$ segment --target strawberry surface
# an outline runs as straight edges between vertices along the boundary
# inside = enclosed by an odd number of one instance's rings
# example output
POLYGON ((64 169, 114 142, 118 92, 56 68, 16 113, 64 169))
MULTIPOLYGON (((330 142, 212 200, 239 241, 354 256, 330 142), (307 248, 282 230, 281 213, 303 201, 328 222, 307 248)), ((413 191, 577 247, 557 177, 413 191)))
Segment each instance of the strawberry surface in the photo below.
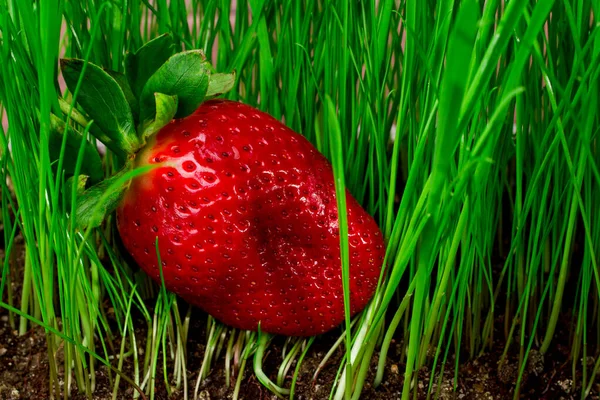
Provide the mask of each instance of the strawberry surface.
MULTIPOLYGON (((337 209, 332 168, 326 159, 306 139, 267 114, 241 103, 221 100, 204 102, 191 116, 168 123, 137 155, 136 165, 156 165, 151 172, 134 179, 117 211, 119 232, 125 246, 140 266, 154 279, 161 282, 154 241, 158 238, 165 287, 190 303, 201 308, 225 324, 241 329, 256 330, 259 323, 262 331, 293 336, 308 336, 324 333, 344 321, 337 209)), ((347 192, 350 256, 350 286, 352 315, 363 309, 373 294, 377 284, 385 251, 382 235, 373 218, 347 192)))

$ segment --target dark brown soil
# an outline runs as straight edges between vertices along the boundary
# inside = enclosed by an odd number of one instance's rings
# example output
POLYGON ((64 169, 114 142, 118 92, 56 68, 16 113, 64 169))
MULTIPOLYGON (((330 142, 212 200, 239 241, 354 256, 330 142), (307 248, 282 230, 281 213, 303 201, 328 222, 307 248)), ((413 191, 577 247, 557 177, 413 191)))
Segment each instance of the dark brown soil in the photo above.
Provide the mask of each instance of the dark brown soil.
MULTIPOLYGON (((49 399, 49 372, 45 333, 37 326, 21 337, 11 326, 7 310, 0 308, 0 400, 49 399)), ((494 337, 500 338, 492 350, 473 360, 463 357, 460 364, 456 388, 453 387, 454 377, 454 360, 449 361, 441 378, 437 369, 432 386, 432 398, 449 399, 513 399, 519 356, 511 356, 506 364, 498 365, 503 349, 504 339, 499 331, 494 337)), ((569 358, 569 333, 559 331, 551 352, 541 356, 538 352, 532 351, 526 374, 526 378, 519 397, 523 399, 581 399, 581 387, 572 387, 572 364, 569 358)), ((328 399, 344 349, 337 352, 313 382, 312 377, 318 365, 336 338, 332 333, 321 337, 314 343, 301 367, 295 395, 298 400, 313 400, 328 399)), ((372 384, 378 359, 375 353, 360 399, 384 400, 401 398, 404 368, 401 343, 393 343, 389 351, 383 383, 375 389, 372 384)), ((205 338, 205 315, 197 311, 193 313, 188 345, 188 372, 189 398, 192 399, 197 375, 203 358, 205 338)), ((224 362, 216 362, 208 378, 201 384, 199 398, 203 400, 230 399, 234 388, 225 386, 224 362)), ((277 398, 260 384, 252 372, 252 363, 248 361, 240 392, 240 398, 256 400, 277 398)), ((112 398, 112 387, 107 368, 97 365, 96 384, 92 399, 103 400, 112 398)), ((276 339, 270 347, 264 367, 265 372, 274 379, 281 356, 282 342, 276 339)), ((155 399, 182 399, 184 394, 180 391, 168 396, 162 381, 162 371, 159 366, 155 399)), ((432 376, 430 370, 424 369, 419 372, 418 399, 425 399, 432 376)), ((135 333, 140 340, 139 348, 143 348, 146 335, 144 320, 140 320, 135 326, 139 327, 135 333)), ((133 389, 121 380, 119 399, 132 397, 133 389)), ((86 396, 74 389, 71 399, 84 400, 86 396)), ((596 384, 589 398, 598 399, 600 384, 596 384)), ((20 282, 21 271, 17 271, 12 281, 20 282)), ((124 373, 131 373, 131 365, 125 362, 124 373)), ((565 322, 559 325, 565 329, 569 326, 569 319, 565 318, 565 322)), ((12 287, 16 298, 20 289, 17 285, 12 287)), ((495 323, 499 328, 504 324, 500 317, 495 323)), ((22 264, 22 256, 10 261, 22 264)), ((0 246, 0 261, 4 258, 3 250, 0 246)), ((57 356, 60 365, 62 356, 60 349, 57 356)), ((64 387, 63 377, 59 377, 60 386, 64 387)), ((588 358, 587 363, 593 365, 594 360, 588 358)), ((577 381, 581 383, 581 377, 577 375, 577 381)))
MULTIPOLYGON (((44 331, 40 328, 34 328, 21 337, 9 326, 7 310, 0 310, 0 399, 49 399, 48 362, 44 331)), ((439 374, 433 385, 433 393, 439 393, 440 399, 513 399, 513 384, 517 366, 516 360, 512 360, 499 368, 498 363, 502 349, 500 342, 494 350, 477 358, 461 364, 457 388, 453 390, 453 361, 449 363, 439 386, 439 374)), ((568 359, 568 348, 558 342, 555 352, 542 356, 533 352, 525 384, 521 390, 520 399, 575 399, 581 397, 580 388, 572 390, 571 363, 568 359)), ((312 376, 317 366, 335 338, 330 335, 325 335, 313 345, 302 365, 297 383, 295 398, 299 400, 327 399, 337 372, 337 366, 342 356, 341 349, 321 372, 316 381, 312 383, 312 376)), ((402 388, 404 365, 401 358, 401 345, 395 342, 390 349, 383 383, 377 389, 372 386, 377 360, 375 355, 361 398, 379 400, 400 398, 402 388)), ((204 332, 202 314, 198 316, 190 334, 188 370, 190 398, 193 398, 193 389, 203 354, 204 332)), ((231 399, 232 388, 225 387, 223 363, 217 362, 215 367, 200 389, 200 399, 231 399)), ((252 366, 249 362, 240 392, 243 399, 277 399, 274 395, 262 386, 252 374, 252 366)), ((106 368, 99 367, 96 376, 97 385, 92 399, 111 399, 112 391, 106 368)), ((264 367, 267 374, 275 374, 281 350, 281 342, 274 341, 264 367)), ((431 376, 429 370, 425 369, 420 372, 418 387, 419 399, 425 399, 431 376)), ((168 397, 162 383, 162 371, 157 382, 157 399, 183 399, 181 391, 168 397)), ((119 398, 131 398, 134 390, 122 383, 119 398)), ((87 398, 75 390, 72 399, 83 399, 87 398)), ((598 384, 589 398, 598 398, 598 384)), ((144 331, 140 330, 139 337, 145 337, 144 331)))

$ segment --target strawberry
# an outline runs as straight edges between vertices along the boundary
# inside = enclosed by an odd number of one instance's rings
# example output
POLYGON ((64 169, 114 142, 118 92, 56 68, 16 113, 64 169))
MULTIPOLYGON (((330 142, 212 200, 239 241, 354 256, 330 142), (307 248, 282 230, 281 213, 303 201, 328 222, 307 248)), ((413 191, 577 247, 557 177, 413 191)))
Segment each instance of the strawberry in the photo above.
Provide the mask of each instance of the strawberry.
MULTIPOLYGON (((272 117, 249 106, 231 101, 212 100, 204 103, 190 116, 172 122, 163 128, 147 146, 137 154, 137 165, 158 165, 150 172, 134 179, 118 209, 118 228, 124 244, 140 266, 155 280, 161 281, 154 246, 157 236, 162 262, 162 270, 166 287, 228 325, 243 329, 256 330, 260 321, 262 331, 295 336, 317 335, 339 325, 344 317, 337 208, 332 170, 327 160, 305 139, 272 117)), ((382 236, 375 222, 348 193, 351 305, 353 314, 363 309, 376 288, 384 253, 382 236)))
MULTIPOLYGON (((199 51, 173 53, 170 38, 162 35, 127 57, 125 75, 76 60, 63 60, 61 64, 66 83, 72 90, 80 83, 81 94, 76 101, 94 121, 88 130, 112 152, 121 168, 117 174, 84 190, 80 195, 74 220, 81 227, 97 227, 107 215, 116 209, 118 231, 125 247, 140 267, 157 282, 161 282, 161 272, 166 288, 226 324, 241 329, 262 331, 293 336, 313 336, 327 331, 344 321, 344 312, 337 205, 331 164, 306 139, 269 115, 242 103, 212 99, 234 86, 234 74, 216 74, 199 51), (154 247, 158 241, 160 264, 154 247)), ((372 217, 347 193, 348 240, 350 248, 350 302, 352 315, 361 311, 371 298, 377 285, 385 252, 383 237, 372 217)), ((85 116, 79 115, 75 120, 85 126, 85 116)), ((62 135, 77 130, 62 130, 62 135)))

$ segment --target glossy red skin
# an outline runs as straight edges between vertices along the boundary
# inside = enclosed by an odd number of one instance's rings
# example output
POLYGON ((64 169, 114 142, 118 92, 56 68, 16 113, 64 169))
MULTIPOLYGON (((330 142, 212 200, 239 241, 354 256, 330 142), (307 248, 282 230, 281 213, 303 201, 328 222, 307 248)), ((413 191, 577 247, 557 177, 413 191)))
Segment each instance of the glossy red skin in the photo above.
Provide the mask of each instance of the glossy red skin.
MULTIPOLYGON (((203 103, 195 113, 184 119, 174 121, 160 131, 155 141, 137 155, 137 165, 157 164, 161 166, 134 180, 118 210, 118 227, 125 246, 140 266, 156 281, 160 280, 154 241, 158 237, 164 280, 168 289, 228 325, 247 330, 256 330, 259 322, 262 331, 293 336, 309 336, 324 333, 343 322, 344 315, 339 248, 339 232, 333 175, 330 164, 307 140, 267 114, 237 102, 214 100, 203 103)), ((372 217, 347 193, 349 229, 351 309, 353 315, 363 309, 374 293, 384 256, 384 245, 381 233, 372 217)))

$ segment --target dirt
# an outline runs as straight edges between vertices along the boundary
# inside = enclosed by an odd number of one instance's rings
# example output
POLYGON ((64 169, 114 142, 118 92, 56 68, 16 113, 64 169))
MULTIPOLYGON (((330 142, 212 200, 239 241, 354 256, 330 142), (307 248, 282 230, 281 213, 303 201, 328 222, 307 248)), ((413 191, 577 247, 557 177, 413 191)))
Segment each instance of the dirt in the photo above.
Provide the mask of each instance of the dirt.
MULTIPOLYGON (((0 312, 0 400, 49 399, 48 370, 49 372, 44 330, 36 326, 21 337, 10 327, 8 313, 3 308, 0 312)), ((514 356, 505 364, 499 367, 498 362, 503 348, 500 342, 491 351, 472 360, 461 363, 456 390, 453 390, 454 360, 448 363, 439 385, 439 375, 435 376, 431 393, 439 393, 439 399, 512 399, 514 379, 518 362, 514 356)), ((531 353, 533 361, 528 364, 526 381, 520 392, 521 399, 571 399, 580 398, 580 389, 572 390, 571 363, 568 359, 569 347, 559 341, 552 352, 543 356, 535 352, 531 353)), ((337 366, 343 355, 342 348, 338 351, 313 382, 312 377, 322 358, 335 339, 334 335, 324 335, 312 347, 302 365, 297 383, 295 398, 299 400, 314 400, 327 399, 337 372, 337 366)), ((385 369, 384 381, 376 389, 372 384, 378 359, 376 354, 373 358, 361 398, 379 400, 400 398, 402 389, 404 365, 402 359, 402 343, 394 342, 390 348, 385 369)), ((192 398, 197 373, 202 361, 205 336, 202 314, 198 312, 191 327, 188 349, 189 354, 188 367, 189 391, 192 398)), ((202 400, 231 398, 232 388, 226 387, 222 359, 215 366, 208 378, 201 384, 199 392, 202 400)), ((240 392, 243 399, 277 399, 274 395, 261 385, 252 373, 252 366, 249 362, 240 392)), ((106 368, 99 366, 96 376, 96 387, 92 399, 103 400, 112 398, 112 388, 106 368)), ((282 342, 276 339, 270 348, 264 368, 266 373, 274 379, 281 356, 282 342)), ((425 399, 431 376, 430 371, 425 368, 419 372, 418 389, 418 399, 425 399)), ((168 397, 162 382, 162 371, 158 373, 156 399, 175 399, 184 398, 182 392, 177 392, 168 397)), ((134 390, 122 382, 118 398, 131 398, 134 390)), ((72 399, 86 399, 85 395, 74 390, 72 399)), ((597 384, 589 398, 598 399, 598 388, 597 384)), ((138 334, 140 338, 145 337, 145 331, 140 327, 138 334)), ((141 322, 137 325, 141 327, 146 324, 141 322)), ((556 337, 569 338, 561 334, 556 337)))
MULTIPOLYGON (((46 338, 43 328, 35 327, 21 336, 11 326, 7 310, 0 308, 0 400, 50 399, 48 356, 46 350, 46 338)), ((506 363, 499 365, 504 344, 502 333, 503 321, 500 316, 496 321, 497 332, 494 337, 499 338, 492 349, 471 361, 465 356, 461 357, 456 386, 454 390, 454 359, 449 360, 440 380, 439 367, 432 383, 432 398, 448 399, 512 399, 518 366, 518 355, 510 354, 506 363)), ((581 397, 581 387, 572 388, 572 363, 569 359, 569 331, 559 331, 550 352, 543 355, 532 351, 519 397, 523 399, 573 399, 581 397)), ((328 399, 332 385, 337 375, 337 367, 343 356, 343 348, 339 349, 321 371, 315 381, 311 378, 323 357, 338 337, 327 333, 314 343, 302 364, 296 386, 295 400, 315 400, 328 399)), ((370 366, 361 399, 385 400, 400 399, 405 368, 401 342, 392 342, 386 361, 384 379, 379 388, 372 387, 379 356, 375 353, 370 366)), ((187 366, 189 398, 193 398, 194 387, 204 354, 206 316, 196 309, 192 316, 188 345, 188 361, 187 366)), ((226 386, 223 360, 217 360, 211 373, 199 388, 200 400, 230 399, 234 388, 226 386)), ((239 398, 262 400, 278 399, 260 383, 252 372, 252 362, 248 360, 239 398)), ((96 373, 96 386, 92 398, 96 400, 112 399, 112 386, 107 367, 98 365, 96 373)), ((281 357, 283 341, 276 338, 269 349, 264 367, 264 372, 274 380, 281 357)), ((159 359, 155 399, 175 400, 184 398, 181 391, 168 396, 162 378, 161 362, 159 359)), ((419 371, 417 399, 426 399, 432 376, 426 367, 419 371)), ((143 348, 146 335, 146 324, 141 318, 136 324, 136 336, 140 339, 139 348, 143 348)), ((133 389, 121 380, 117 399, 133 397, 133 389)), ((88 398, 74 388, 71 399, 83 400, 88 398)), ((596 383, 589 398, 598 399, 600 384, 596 383)), ((570 323, 569 317, 565 315, 559 329, 566 330, 570 323)), ((12 282, 20 282, 22 271, 16 270, 12 282)), ((126 374, 132 372, 132 365, 126 361, 123 368, 126 374)), ((57 355, 60 369, 63 361, 60 348, 57 355)), ((18 299, 19 284, 13 286, 13 292, 18 299)), ((22 265, 22 255, 11 261, 22 265)), ((60 387, 64 388, 64 377, 59 376, 60 387)), ((3 250, 0 245, 0 261, 4 258, 3 250)), ((587 359, 591 366, 595 360, 587 359)), ((577 381, 581 383, 581 376, 577 376, 577 381)), ((291 379, 285 380, 288 387, 291 379)), ((294 371, 295 363, 290 370, 294 371)))

